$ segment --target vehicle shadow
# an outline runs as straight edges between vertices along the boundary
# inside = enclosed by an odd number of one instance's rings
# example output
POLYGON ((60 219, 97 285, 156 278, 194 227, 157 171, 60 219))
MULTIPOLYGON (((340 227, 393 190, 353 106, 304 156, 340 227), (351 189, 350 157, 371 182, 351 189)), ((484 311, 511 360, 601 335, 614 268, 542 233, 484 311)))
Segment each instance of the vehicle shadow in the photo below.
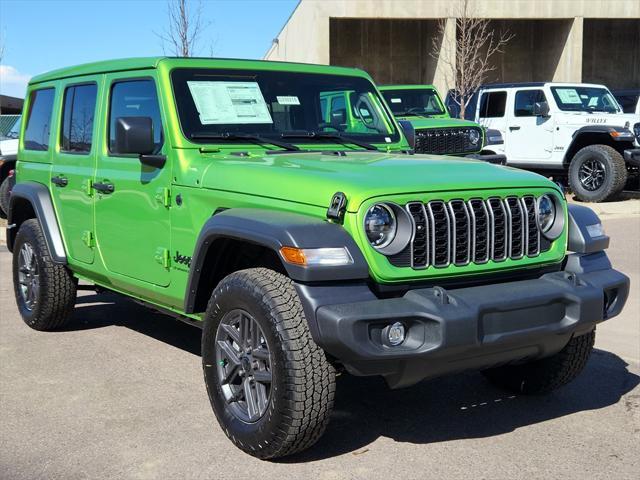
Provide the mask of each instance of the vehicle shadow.
MULTIPOLYGON (((514 431, 519 428, 584 411, 601 409, 619 402, 621 398, 640 383, 640 376, 629 371, 627 363, 615 354, 595 349, 583 374, 570 384, 546 396, 525 396, 508 393, 489 384, 480 373, 471 372, 423 382, 412 387, 391 391, 381 378, 354 377, 346 374, 338 377, 334 410, 326 432, 314 447, 297 455, 276 460, 280 463, 299 463, 319 460, 349 453, 366 453, 366 446, 381 436, 400 442, 424 444, 455 440, 490 437, 514 431)), ((200 329, 183 323, 169 316, 156 312, 116 294, 83 295, 78 298, 75 317, 64 330, 78 330, 117 326, 128 328, 195 355, 200 355, 200 329)))

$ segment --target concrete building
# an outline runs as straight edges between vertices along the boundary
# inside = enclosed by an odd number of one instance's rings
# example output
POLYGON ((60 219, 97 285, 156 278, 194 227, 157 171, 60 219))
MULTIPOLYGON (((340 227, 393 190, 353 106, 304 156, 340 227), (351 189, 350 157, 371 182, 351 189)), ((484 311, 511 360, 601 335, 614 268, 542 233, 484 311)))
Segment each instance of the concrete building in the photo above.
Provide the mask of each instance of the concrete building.
MULTIPOLYGON (((268 60, 282 60, 358 67, 368 71, 378 83, 434 83, 442 93, 448 89, 445 57, 451 59, 456 33, 455 12, 459 11, 458 0, 301 0, 264 57, 268 60), (435 58, 430 54, 434 36, 441 53, 435 58), (438 21, 445 21, 444 35, 438 36, 438 21)), ((505 29, 514 35, 502 54, 493 57, 495 68, 488 78, 488 82, 555 81, 603 83, 612 88, 627 88, 640 87, 640 0, 470 0, 470 9, 477 17, 489 19, 492 27, 499 31, 505 29)))

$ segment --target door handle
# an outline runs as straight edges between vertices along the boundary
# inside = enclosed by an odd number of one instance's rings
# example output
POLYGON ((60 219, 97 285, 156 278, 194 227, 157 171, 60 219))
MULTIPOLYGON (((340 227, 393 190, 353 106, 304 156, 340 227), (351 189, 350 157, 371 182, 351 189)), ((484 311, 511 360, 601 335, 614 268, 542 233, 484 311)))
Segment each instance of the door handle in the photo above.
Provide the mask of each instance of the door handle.
POLYGON ((64 177, 60 176, 56 176, 51 178, 51 182, 58 186, 59 187, 66 187, 68 184, 68 179, 64 177))
POLYGON ((519 130, 520 130, 521 127, 519 126, 510 126, 509 129, 510 131, 519 130))
POLYGON ((96 183, 92 183, 92 188, 100 192, 105 194, 109 194, 114 192, 114 185, 110 183, 106 183, 94 182, 96 183))

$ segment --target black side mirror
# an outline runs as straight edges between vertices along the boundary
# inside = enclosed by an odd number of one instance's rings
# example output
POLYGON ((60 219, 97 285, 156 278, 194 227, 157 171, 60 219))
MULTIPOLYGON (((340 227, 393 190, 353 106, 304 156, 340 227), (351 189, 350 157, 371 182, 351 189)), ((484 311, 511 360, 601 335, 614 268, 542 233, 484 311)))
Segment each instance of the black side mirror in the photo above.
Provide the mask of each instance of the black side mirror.
POLYGON ((415 148, 415 130, 411 122, 406 120, 399 120, 399 123, 409 144, 412 149, 415 148))
POLYGON ((535 116, 546 117, 550 116, 549 115, 549 106, 548 102, 545 101, 541 102, 536 102, 534 103, 533 112, 535 116))
POLYGON ((145 155, 153 153, 155 146, 153 136, 153 126, 151 117, 119 117, 116 119, 115 132, 115 153, 124 154, 134 154, 145 155))

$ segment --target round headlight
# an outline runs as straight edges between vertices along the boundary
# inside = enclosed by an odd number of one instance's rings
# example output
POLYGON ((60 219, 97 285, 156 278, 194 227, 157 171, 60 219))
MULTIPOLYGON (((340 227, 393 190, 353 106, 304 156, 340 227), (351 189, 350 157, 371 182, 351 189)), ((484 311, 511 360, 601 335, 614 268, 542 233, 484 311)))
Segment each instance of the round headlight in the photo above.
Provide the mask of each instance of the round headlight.
POLYGON ((540 230, 544 233, 548 232, 554 224, 556 216, 556 207, 555 203, 549 195, 543 195, 538 199, 537 206, 537 219, 540 230))
POLYGON ((480 134, 478 130, 474 129, 470 129, 468 134, 469 140, 473 145, 477 145, 480 139, 480 134))
POLYGON ((369 209, 365 217, 365 231, 368 239, 371 245, 376 248, 383 248, 392 242, 396 234, 397 224, 395 215, 390 207, 385 204, 376 204, 369 209))

